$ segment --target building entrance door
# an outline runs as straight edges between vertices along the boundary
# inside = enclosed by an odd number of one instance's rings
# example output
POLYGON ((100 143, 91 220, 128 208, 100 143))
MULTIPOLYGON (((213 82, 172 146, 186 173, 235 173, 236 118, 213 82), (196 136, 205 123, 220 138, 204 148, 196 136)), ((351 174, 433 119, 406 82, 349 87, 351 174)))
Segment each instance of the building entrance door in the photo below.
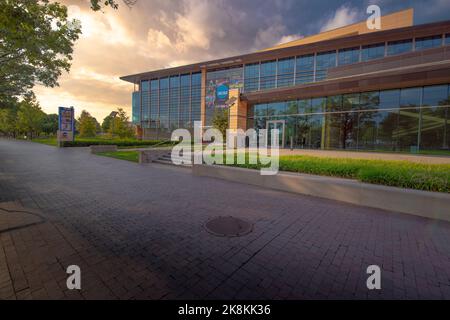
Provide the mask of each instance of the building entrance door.
POLYGON ((275 120, 271 121, 267 121, 267 125, 266 127, 268 131, 267 136, 267 146, 271 146, 272 140, 272 130, 278 129, 279 131, 279 146, 280 148, 284 148, 285 144, 285 121, 283 120, 275 120))

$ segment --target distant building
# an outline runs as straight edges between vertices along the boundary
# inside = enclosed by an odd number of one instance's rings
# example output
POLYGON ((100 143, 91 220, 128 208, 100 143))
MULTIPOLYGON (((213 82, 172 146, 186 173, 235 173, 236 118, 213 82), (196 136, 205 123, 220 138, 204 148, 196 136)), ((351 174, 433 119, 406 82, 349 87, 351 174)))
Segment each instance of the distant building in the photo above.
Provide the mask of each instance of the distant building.
POLYGON ((390 151, 448 150, 450 137, 449 87, 450 81, 450 21, 413 26, 413 10, 409 9, 382 17, 382 31, 368 30, 365 21, 246 55, 126 76, 120 79, 136 84, 138 89, 133 95, 133 122, 138 125, 143 139, 168 138, 173 130, 179 128, 192 128, 194 121, 202 121, 205 126, 210 126, 215 110, 230 107, 230 129, 267 128, 277 128, 281 130, 281 146, 310 149, 378 150, 390 151), (230 99, 236 101, 229 107, 230 99))

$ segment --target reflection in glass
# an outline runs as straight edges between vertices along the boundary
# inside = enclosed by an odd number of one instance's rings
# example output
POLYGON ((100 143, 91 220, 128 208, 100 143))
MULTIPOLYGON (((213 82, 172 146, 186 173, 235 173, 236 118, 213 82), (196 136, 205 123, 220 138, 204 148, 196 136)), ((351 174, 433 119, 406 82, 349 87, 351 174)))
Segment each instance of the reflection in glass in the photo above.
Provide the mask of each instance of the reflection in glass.
POLYGON ((301 84, 312 83, 314 80, 314 55, 306 55, 298 57, 297 56, 296 63, 296 84, 301 84))
POLYGON ((358 47, 353 47, 355 48, 340 49, 338 53, 338 64, 339 66, 344 65, 351 64, 359 62, 360 56, 360 48, 358 47))
POLYGON ((260 86, 260 90, 275 88, 276 76, 276 67, 277 69, 276 61, 271 61, 267 62, 261 63, 261 69, 260 86))
POLYGON ((336 52, 334 51, 330 51, 328 52, 318 53, 316 59, 316 68, 315 81, 321 81, 326 80, 328 73, 328 69, 336 67, 336 52))
POLYGON ((250 64, 245 66, 244 71, 244 88, 245 92, 250 92, 259 90, 260 65, 261 64, 258 63, 254 64, 250 64))
POLYGON ((385 45, 384 43, 380 43, 378 44, 374 44, 362 46, 361 59, 361 61, 368 61, 380 58, 383 58, 385 55, 385 45))
POLYGON ((287 59, 281 59, 278 61, 277 76, 277 87, 285 87, 294 85, 295 67, 295 58, 289 58, 287 59))
POLYGON ((415 39, 415 47, 418 52, 418 50, 422 50, 439 47, 442 45, 442 35, 438 35, 436 36, 424 37, 415 39))
POLYGON ((388 42, 387 53, 387 55, 390 56, 404 53, 412 51, 412 43, 413 43, 411 39, 406 40, 394 41, 388 42))

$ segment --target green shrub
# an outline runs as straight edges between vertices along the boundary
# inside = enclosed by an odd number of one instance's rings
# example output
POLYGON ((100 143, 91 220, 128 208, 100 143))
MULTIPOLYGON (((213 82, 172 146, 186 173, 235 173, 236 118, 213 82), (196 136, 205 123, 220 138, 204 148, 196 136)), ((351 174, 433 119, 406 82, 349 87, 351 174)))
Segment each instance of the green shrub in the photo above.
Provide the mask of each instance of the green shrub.
MULTIPOLYGON (((307 156, 280 156, 280 171, 284 171, 345 178, 354 179, 363 182, 398 187, 429 191, 450 193, 450 165, 433 165, 414 163, 406 161, 393 161, 354 159, 323 158, 307 156)), ((260 169, 261 165, 249 165, 247 164, 238 166, 253 169, 260 169)))

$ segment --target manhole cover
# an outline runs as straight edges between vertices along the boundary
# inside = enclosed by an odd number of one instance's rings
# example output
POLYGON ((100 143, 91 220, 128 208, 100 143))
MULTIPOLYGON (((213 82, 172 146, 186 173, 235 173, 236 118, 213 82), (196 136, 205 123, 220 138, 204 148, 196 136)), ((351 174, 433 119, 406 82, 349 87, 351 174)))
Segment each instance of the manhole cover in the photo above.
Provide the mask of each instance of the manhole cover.
POLYGON ((249 222, 244 220, 229 216, 230 217, 221 217, 215 218, 209 221, 205 225, 205 229, 210 233, 217 236, 226 237, 237 237, 245 235, 251 232, 254 226, 249 222))

